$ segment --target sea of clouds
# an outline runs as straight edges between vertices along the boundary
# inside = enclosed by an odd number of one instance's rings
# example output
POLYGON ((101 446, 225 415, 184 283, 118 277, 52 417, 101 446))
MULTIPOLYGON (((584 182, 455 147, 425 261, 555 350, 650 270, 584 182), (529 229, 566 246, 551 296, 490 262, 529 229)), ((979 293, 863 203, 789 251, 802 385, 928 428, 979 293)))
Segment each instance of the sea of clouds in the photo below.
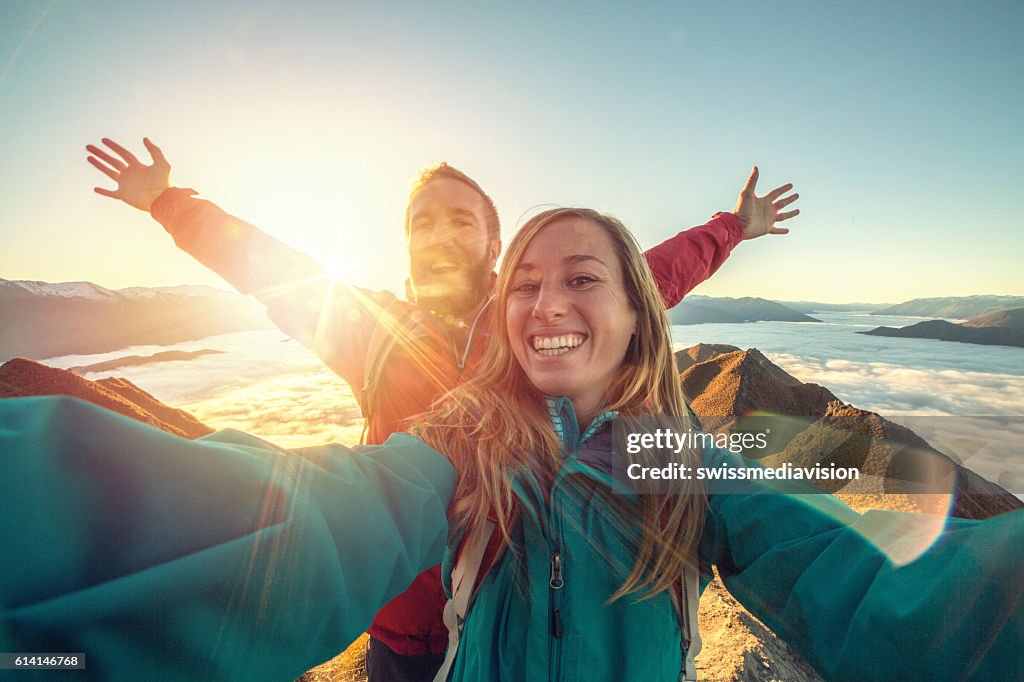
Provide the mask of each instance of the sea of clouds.
POLYGON ((743 324, 709 324, 673 327, 676 349, 699 343, 715 343, 759 349, 774 363, 800 380, 825 386, 843 401, 907 426, 930 444, 980 474, 1015 493, 1024 492, 1024 348, 976 345, 932 340, 869 336, 856 333, 884 325, 898 327, 920 322, 921 318, 870 315, 866 313, 812 313, 821 323, 764 322, 743 324))
POLYGON ((44 360, 46 364, 64 368, 95 363, 130 355, 148 355, 170 349, 190 351, 208 349, 225 351, 188 360, 154 363, 86 374, 85 378, 95 380, 110 376, 121 376, 138 385, 166 404, 186 410, 215 429, 236 428, 267 439, 283 447, 299 447, 333 441, 356 444, 362 431, 362 415, 349 386, 299 343, 275 331, 253 331, 221 335, 168 347, 137 346, 106 354, 66 356, 44 360))
MULTIPOLYGON (((882 325, 901 326, 920 320, 851 313, 815 314, 823 323, 790 323, 710 324, 673 327, 676 349, 699 343, 721 343, 758 349, 779 366, 802 381, 822 384, 844 401, 907 425, 922 437, 990 479, 1024 487, 1024 349, 923 340, 866 336, 855 332, 882 325)), ((184 361, 162 362, 87 374, 88 379, 123 375, 167 404, 187 410, 214 428, 237 428, 290 448, 332 441, 356 444, 363 428, 359 408, 348 385, 297 342, 276 331, 253 331, 216 336, 166 347, 138 346, 98 355, 53 357, 43 362, 58 367, 85 365, 129 355, 147 355, 172 348, 189 351, 211 349, 225 351, 184 361)))

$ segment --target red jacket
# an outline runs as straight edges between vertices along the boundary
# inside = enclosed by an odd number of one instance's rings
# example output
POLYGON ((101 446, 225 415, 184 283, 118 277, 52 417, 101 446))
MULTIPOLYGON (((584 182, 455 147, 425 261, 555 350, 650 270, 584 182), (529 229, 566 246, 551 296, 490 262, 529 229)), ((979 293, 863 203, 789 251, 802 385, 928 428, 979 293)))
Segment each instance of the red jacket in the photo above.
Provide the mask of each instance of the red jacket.
MULTIPOLYGON (((328 366, 348 382, 358 400, 367 380, 367 360, 379 320, 401 336, 384 361, 370 403, 371 412, 364 441, 381 444, 392 432, 405 430, 407 419, 426 410, 439 395, 469 378, 487 345, 492 324, 493 306, 485 306, 474 326, 467 349, 459 356, 441 322, 389 292, 373 292, 345 285, 329 286, 317 261, 293 249, 255 227, 229 215, 210 202, 193 198, 194 190, 171 188, 160 195, 151 207, 152 214, 173 237, 177 245, 223 277, 241 292, 253 295, 266 305, 271 321, 315 352, 328 366)), ((718 213, 706 224, 680 233, 644 253, 667 306, 672 308, 691 290, 714 273, 742 238, 742 225, 732 213, 718 213)), ((369 632, 401 655, 444 654, 449 639, 441 618, 445 600, 438 566, 420 575, 409 588, 379 611, 369 632)))

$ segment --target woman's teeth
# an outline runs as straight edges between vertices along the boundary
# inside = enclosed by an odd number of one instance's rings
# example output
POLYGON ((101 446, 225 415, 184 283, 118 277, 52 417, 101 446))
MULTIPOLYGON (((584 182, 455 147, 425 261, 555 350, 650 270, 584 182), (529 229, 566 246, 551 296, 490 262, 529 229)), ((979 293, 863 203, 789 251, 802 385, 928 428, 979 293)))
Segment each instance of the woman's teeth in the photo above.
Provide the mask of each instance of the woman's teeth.
POLYGON ((581 335, 572 334, 552 337, 534 337, 533 342, 534 349, 542 355, 549 356, 554 356, 566 353, 579 346, 586 339, 581 335))

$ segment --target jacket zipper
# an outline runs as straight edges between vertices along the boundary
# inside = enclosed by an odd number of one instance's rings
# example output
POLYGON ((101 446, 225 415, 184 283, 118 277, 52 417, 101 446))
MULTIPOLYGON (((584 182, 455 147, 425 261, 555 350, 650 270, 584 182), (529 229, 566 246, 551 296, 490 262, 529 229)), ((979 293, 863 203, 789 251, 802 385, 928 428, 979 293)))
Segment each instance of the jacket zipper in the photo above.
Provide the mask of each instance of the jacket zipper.
POLYGON ((549 585, 551 589, 552 617, 552 636, 557 639, 561 639, 564 633, 559 606, 556 602, 557 593, 564 585, 564 580, 562 570, 562 558, 560 553, 556 551, 551 555, 550 564, 550 574, 549 585))
POLYGON ((564 624, 561 611, 562 591, 565 585, 565 574, 561 550, 562 546, 561 528, 556 491, 560 476, 552 484, 550 493, 549 508, 550 539, 549 576, 550 604, 550 630, 551 658, 549 675, 551 680, 561 680, 561 662, 562 640, 564 633, 564 624))

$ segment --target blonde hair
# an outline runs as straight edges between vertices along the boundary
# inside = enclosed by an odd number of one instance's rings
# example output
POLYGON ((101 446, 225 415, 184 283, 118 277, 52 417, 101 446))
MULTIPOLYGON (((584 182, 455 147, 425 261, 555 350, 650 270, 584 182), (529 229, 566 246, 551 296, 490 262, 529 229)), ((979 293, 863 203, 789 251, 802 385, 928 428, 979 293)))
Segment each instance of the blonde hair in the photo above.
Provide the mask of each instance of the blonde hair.
MULTIPOLYGON (((540 465, 553 476, 562 464, 561 445, 553 430, 543 394, 534 387, 512 353, 505 311, 510 292, 511 276, 532 239, 547 226, 562 219, 575 218, 589 221, 606 231, 622 266, 624 287, 637 316, 636 329, 619 372, 606 391, 599 409, 616 411, 626 420, 650 415, 650 419, 670 421, 673 429, 688 428, 689 420, 672 351, 672 344, 665 306, 646 261, 632 234, 617 220, 586 208, 566 208, 547 210, 528 221, 512 239, 498 275, 494 305, 496 322, 493 336, 474 378, 445 395, 431 411, 417 419, 417 434, 452 460, 460 475, 450 514, 453 529, 474 528, 494 519, 507 547, 513 549, 512 532, 521 510, 511 484, 518 468, 540 465)), ((616 514, 615 522, 636 526, 641 533, 635 557, 613 599, 638 591, 644 599, 668 588, 679 579, 702 530, 707 497, 697 480, 675 482, 669 492, 638 495, 631 499, 608 490, 594 489, 616 514)), ((685 466, 699 467, 700 456, 692 451, 679 454, 685 466)), ((648 451, 632 456, 617 449, 629 465, 634 460, 656 460, 648 451)))

